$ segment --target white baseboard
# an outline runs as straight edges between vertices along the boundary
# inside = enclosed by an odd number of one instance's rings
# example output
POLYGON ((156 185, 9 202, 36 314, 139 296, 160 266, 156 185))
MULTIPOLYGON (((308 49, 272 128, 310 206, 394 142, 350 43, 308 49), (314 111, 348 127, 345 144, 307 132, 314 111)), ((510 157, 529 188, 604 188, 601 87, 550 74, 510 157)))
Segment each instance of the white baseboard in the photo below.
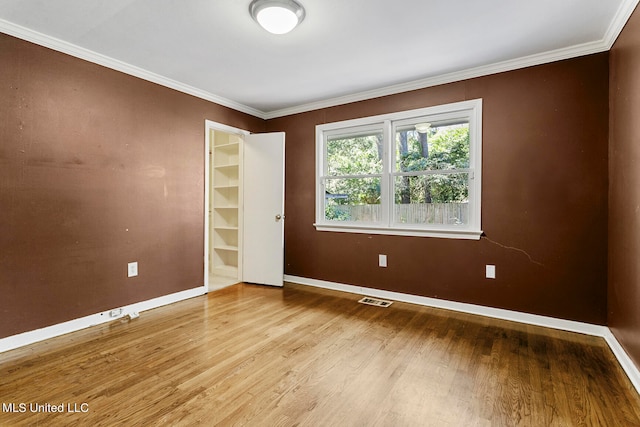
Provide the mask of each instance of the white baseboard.
POLYGON ((604 326, 583 323, 514 311, 458 302, 382 290, 319 280, 285 275, 285 281, 323 288, 337 290, 357 294, 410 303, 419 305, 445 309, 461 312, 545 327, 603 337, 608 328, 604 326))
POLYGON ((611 350, 632 383, 636 390, 640 393, 640 371, 633 361, 626 352, 615 337, 613 333, 607 328, 607 331, 604 337, 611 350))
POLYGON ((478 315, 528 324, 600 337, 604 338, 620 364, 639 394, 640 394, 640 371, 627 354, 608 327, 532 314, 465 303, 456 302, 420 296, 326 281, 289 275, 285 275, 284 281, 328 289, 398 301, 478 315))
POLYGON ((0 339, 0 353, 65 334, 112 321, 127 316, 131 315, 135 317, 137 313, 201 295, 206 293, 203 286, 196 288, 175 293, 136 303, 127 306, 115 308, 112 310, 121 310, 120 315, 113 317, 110 316, 110 310, 76 319, 35 330, 26 332, 0 339))
MULTIPOLYGON (((285 275, 284 281, 322 288, 416 304, 523 323, 590 335, 604 338, 613 353, 635 388, 640 394, 640 371, 617 340, 609 328, 602 326, 488 307, 375 289, 289 275, 285 275)), ((65 334, 118 319, 126 316, 205 294, 204 286, 183 291, 122 307, 120 315, 116 317, 110 317, 110 310, 39 329, 0 339, 0 353, 65 334)))

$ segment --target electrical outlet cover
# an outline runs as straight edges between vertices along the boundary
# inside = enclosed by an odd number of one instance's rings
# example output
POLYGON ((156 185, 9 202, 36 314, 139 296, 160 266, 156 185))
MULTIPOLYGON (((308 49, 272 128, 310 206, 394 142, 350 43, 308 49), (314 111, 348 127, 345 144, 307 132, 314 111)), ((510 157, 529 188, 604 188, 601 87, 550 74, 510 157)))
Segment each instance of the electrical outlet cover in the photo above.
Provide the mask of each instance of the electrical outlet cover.
POLYGON ((486 265, 486 278, 495 279, 496 277, 496 269, 495 265, 486 265))
POLYGON ((387 256, 383 254, 379 254, 379 267, 387 267, 387 256))
POLYGON ((134 277, 138 275, 138 263, 136 262, 131 262, 129 263, 128 264, 128 277, 134 277))

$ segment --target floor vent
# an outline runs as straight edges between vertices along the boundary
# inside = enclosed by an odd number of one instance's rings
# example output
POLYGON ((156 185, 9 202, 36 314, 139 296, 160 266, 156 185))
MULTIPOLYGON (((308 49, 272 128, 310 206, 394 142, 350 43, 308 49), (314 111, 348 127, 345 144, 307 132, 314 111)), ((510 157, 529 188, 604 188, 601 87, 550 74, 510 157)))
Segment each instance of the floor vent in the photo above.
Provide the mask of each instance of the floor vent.
POLYGON ((371 297, 363 297, 362 299, 358 301, 359 303, 376 306, 381 307, 387 307, 391 305, 392 301, 385 300, 373 298, 371 297))

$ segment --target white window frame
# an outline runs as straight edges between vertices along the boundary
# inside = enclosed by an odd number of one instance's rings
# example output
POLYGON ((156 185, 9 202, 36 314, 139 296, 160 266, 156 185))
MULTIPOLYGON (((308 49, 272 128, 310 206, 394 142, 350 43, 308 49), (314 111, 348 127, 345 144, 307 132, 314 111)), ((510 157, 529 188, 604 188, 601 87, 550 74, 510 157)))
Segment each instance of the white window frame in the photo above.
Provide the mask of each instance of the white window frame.
POLYGON ((482 98, 431 107, 325 124, 316 126, 316 221, 314 225, 317 231, 325 231, 446 238, 479 240, 482 234, 481 223, 482 158, 482 98), (469 175, 468 201, 469 205, 469 218, 467 223, 459 225, 441 224, 409 224, 393 223, 392 209, 394 204, 392 194, 395 159, 395 128, 412 121, 421 122, 435 122, 455 119, 466 120, 469 124, 469 167, 467 171, 469 175), (343 134, 350 137, 364 129, 383 129, 383 166, 381 186, 382 221, 375 223, 348 221, 331 221, 325 219, 325 191, 324 180, 329 177, 327 173, 326 144, 328 138, 343 134))

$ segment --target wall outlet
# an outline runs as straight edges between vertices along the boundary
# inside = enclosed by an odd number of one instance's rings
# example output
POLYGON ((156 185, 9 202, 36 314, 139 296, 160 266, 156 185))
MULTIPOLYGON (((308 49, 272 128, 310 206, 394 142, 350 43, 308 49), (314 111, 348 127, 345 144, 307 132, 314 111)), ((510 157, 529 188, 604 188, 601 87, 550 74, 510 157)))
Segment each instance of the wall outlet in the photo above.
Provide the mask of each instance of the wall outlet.
POLYGON ((128 277, 134 277, 138 275, 138 262, 130 262, 129 264, 128 262, 128 267, 127 271, 128 273, 128 277))
POLYGON ((379 267, 387 267, 387 256, 383 254, 379 254, 379 267))
POLYGON ((493 279, 497 278, 496 277, 496 269, 495 265, 486 265, 486 278, 493 279))

